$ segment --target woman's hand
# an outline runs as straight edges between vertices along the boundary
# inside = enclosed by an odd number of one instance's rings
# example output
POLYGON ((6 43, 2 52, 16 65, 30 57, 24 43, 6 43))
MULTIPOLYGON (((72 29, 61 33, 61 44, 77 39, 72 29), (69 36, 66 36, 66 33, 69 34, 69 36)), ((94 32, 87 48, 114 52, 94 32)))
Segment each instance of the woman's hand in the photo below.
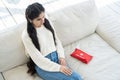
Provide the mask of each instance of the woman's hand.
POLYGON ((59 64, 65 66, 66 66, 66 62, 64 58, 59 58, 59 64))
POLYGON ((72 74, 72 70, 69 68, 65 66, 62 66, 61 64, 60 71, 60 72, 64 73, 66 75, 71 75, 72 74))

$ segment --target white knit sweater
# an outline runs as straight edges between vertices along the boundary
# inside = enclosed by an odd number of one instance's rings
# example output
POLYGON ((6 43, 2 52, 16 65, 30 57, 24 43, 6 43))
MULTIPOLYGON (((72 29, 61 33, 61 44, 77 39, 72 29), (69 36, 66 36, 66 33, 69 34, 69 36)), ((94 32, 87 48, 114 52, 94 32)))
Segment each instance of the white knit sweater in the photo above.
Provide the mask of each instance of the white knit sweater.
POLYGON ((22 40, 26 50, 27 54, 28 55, 30 56, 37 66, 38 66, 42 69, 48 71, 56 72, 60 70, 60 65, 51 61, 47 58, 45 56, 52 52, 57 50, 58 56, 58 58, 65 58, 64 54, 64 50, 61 43, 56 34, 56 33, 55 31, 55 36, 57 45, 55 47, 54 42, 54 41, 52 33, 42 25, 40 28, 36 28, 38 40, 39 42, 41 51, 40 51, 36 48, 32 42, 32 41, 27 32, 27 28, 25 28, 25 30, 23 32, 22 36, 22 40))

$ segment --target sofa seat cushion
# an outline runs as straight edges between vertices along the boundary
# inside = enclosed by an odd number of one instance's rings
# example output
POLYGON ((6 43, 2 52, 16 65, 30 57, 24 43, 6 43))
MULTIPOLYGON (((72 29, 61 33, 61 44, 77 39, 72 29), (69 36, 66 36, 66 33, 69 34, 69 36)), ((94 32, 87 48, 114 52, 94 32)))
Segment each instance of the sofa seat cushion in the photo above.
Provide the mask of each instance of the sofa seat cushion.
POLYGON ((0 80, 4 80, 2 74, 0 72, 0 80))
POLYGON ((70 45, 66 46, 65 47, 65 51, 66 59, 70 67, 76 71, 82 76, 83 80, 120 80, 119 74, 120 76, 120 69, 119 71, 120 66, 119 61, 120 63, 120 54, 108 44, 99 36, 95 33, 81 40, 75 42, 70 45), (70 56, 70 55, 74 50, 76 47, 93 56, 93 59, 87 64, 85 64, 78 60, 70 56))
POLYGON ((112 12, 114 11, 108 8, 106 6, 103 10, 103 7, 100 11, 100 22, 97 28, 97 30, 96 30, 99 35, 113 47, 118 51, 120 52, 120 15, 114 12, 112 12))
POLYGON ((27 73, 28 68, 27 67, 25 63, 24 65, 22 65, 20 66, 7 71, 3 72, 3 77, 4 75, 5 80, 43 80, 41 79, 37 76, 38 75, 32 76, 31 75, 27 73))

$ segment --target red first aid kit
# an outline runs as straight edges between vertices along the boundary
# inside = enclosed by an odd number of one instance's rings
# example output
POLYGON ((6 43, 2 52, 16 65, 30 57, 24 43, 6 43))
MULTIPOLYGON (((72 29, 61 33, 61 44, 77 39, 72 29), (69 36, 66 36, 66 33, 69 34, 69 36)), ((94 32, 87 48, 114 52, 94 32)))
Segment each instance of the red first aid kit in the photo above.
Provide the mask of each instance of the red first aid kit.
POLYGON ((89 61, 92 61, 90 60, 94 57, 90 55, 85 52, 84 52, 81 50, 76 48, 74 51, 74 52, 71 53, 71 56, 83 62, 84 63, 88 64, 89 61))

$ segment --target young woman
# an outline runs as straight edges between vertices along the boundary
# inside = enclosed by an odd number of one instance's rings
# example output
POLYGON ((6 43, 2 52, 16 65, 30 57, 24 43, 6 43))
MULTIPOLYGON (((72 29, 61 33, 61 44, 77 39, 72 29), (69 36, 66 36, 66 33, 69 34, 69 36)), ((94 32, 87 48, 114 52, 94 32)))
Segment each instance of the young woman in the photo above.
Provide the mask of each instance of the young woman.
POLYGON ((30 59, 27 64, 28 68, 28 74, 29 72, 32 76, 35 72, 36 73, 44 80, 82 80, 80 76, 80 75, 73 71, 68 67, 67 67, 64 54, 64 51, 60 41, 58 38, 54 29, 53 26, 51 26, 49 22, 45 17, 45 10, 43 6, 41 4, 37 3, 30 4, 27 8, 25 13, 27 21, 27 26, 25 30, 23 32, 22 37, 23 43, 28 54, 30 58, 30 59))

